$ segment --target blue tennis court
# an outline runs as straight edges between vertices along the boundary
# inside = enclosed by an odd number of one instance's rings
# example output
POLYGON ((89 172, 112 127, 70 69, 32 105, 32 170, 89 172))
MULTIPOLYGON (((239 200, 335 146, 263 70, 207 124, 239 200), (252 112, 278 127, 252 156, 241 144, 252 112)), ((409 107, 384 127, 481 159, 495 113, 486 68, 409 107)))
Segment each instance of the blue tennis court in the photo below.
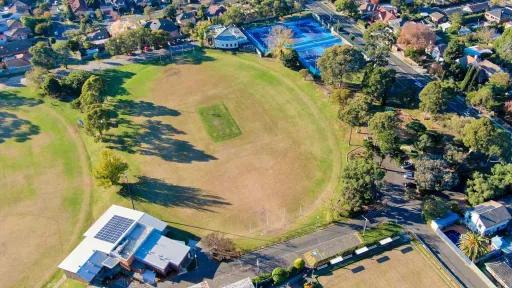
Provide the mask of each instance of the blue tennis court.
POLYGON ((246 34, 263 55, 270 53, 269 42, 269 37, 274 26, 283 26, 293 32, 293 42, 292 47, 298 52, 301 63, 313 74, 318 76, 320 73, 316 65, 316 61, 323 53, 326 49, 335 45, 342 45, 342 40, 336 36, 311 17, 307 17, 296 20, 280 22, 275 24, 245 29, 246 34))

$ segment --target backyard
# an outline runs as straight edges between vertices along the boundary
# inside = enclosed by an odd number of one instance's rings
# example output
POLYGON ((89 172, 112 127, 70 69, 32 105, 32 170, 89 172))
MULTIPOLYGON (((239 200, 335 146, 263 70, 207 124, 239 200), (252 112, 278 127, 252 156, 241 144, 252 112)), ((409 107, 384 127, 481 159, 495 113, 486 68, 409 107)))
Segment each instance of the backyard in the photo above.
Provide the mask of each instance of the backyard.
POLYGON ((301 228, 326 222, 325 204, 336 187, 340 168, 348 148, 348 129, 337 122, 335 109, 314 83, 305 81, 297 73, 282 67, 280 63, 252 55, 208 51, 204 54, 183 57, 170 64, 130 64, 105 72, 108 102, 120 115, 119 127, 108 132, 105 143, 97 143, 78 128, 77 122, 82 116, 68 104, 49 99, 40 100, 30 89, 4 91, 0 99, 2 133, 0 137, 0 165, 5 168, 0 175, 0 184, 7 188, 0 192, 0 214, 4 224, 0 232, 0 245, 6 248, 0 263, 1 281, 8 287, 39 286, 55 272, 57 265, 78 241, 83 230, 110 205, 115 203, 147 212, 168 222, 178 234, 203 236, 213 231, 222 231, 233 237, 241 248, 249 249, 270 243, 283 235, 295 235, 301 228), (112 149, 130 163, 129 184, 120 191, 101 188, 94 184, 91 171, 101 150, 106 147, 112 149), (213 109, 215 118, 204 117, 201 112, 204 107, 213 109), (27 269, 35 266, 49 269, 27 269))

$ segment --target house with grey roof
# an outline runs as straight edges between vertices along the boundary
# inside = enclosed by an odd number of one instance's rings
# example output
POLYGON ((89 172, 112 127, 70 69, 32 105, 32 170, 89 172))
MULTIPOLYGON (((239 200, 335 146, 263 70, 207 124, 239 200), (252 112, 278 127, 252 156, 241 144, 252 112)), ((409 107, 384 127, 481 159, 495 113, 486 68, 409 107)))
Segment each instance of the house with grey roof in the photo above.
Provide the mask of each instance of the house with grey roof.
POLYGON ((148 214, 135 210, 115 205, 112 205, 84 234, 84 240, 57 266, 63 270, 67 277, 89 283, 101 285, 102 279, 116 274, 123 270, 137 270, 144 275, 158 274, 164 276, 171 272, 180 273, 184 272, 191 259, 191 248, 184 243, 164 236, 168 227, 166 223, 148 214))
POLYGON ((485 263, 485 268, 502 287, 507 288, 512 288, 512 254, 506 254, 496 259, 485 263))
POLYGON ((486 19, 488 22, 492 22, 500 24, 504 23, 510 20, 512 20, 512 8, 508 7, 504 7, 506 8, 498 8, 487 11, 484 15, 486 19))
POLYGON ((248 42, 248 40, 244 33, 237 27, 234 25, 227 26, 219 25, 213 25, 209 27, 209 34, 207 38, 210 45, 215 48, 222 49, 237 49, 242 45, 248 42))
POLYGON ((146 21, 145 27, 153 31, 163 31, 168 33, 170 37, 175 38, 179 37, 180 33, 180 29, 179 26, 175 25, 171 20, 163 18, 159 19, 154 19, 147 22, 146 21))
POLYGON ((476 206, 472 209, 466 211, 464 220, 468 228, 473 231, 482 235, 487 236, 491 236, 500 231, 505 229, 509 223, 512 217, 507 208, 502 204, 498 202, 494 201, 488 201, 476 206))
POLYGON ((471 14, 484 12, 488 10, 489 8, 489 3, 487 2, 481 2, 479 3, 470 3, 463 7, 463 11, 466 13, 471 14))

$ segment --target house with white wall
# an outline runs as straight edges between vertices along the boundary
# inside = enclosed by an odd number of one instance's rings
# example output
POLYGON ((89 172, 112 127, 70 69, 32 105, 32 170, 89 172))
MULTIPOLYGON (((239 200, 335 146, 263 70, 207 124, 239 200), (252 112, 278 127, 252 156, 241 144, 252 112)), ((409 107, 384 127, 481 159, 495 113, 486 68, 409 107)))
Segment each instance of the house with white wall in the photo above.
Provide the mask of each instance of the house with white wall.
POLYGON ((491 236, 500 231, 504 230, 508 225, 512 217, 507 208, 502 204, 495 201, 488 201, 476 206, 472 209, 466 211, 464 220, 468 228, 473 231, 482 235, 487 236, 491 236))

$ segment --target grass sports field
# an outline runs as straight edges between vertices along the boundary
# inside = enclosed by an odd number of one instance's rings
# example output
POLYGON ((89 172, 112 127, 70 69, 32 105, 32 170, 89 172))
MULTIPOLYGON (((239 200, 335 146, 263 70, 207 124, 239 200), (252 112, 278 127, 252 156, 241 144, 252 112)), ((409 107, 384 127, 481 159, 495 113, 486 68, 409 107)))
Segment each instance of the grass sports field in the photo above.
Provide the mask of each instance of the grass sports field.
POLYGON ((319 277, 318 279, 324 288, 353 287, 373 287, 377 288, 392 287, 416 287, 420 288, 443 287, 455 287, 451 279, 447 278, 440 270, 440 268, 435 266, 430 259, 419 251, 415 244, 408 244, 349 265, 332 272, 332 274, 319 277))
POLYGON ((46 267, 54 267, 60 261, 64 251, 68 251, 77 237, 88 215, 84 213, 87 209, 93 184, 90 178, 88 156, 77 129, 54 109, 40 100, 32 97, 32 93, 26 89, 19 91, 0 91, 0 167, 0 217, 2 221, 0 232, 0 246, 3 252, 0 261, 0 287, 35 287, 42 280, 50 276, 54 269, 46 267))
POLYGON ((76 121, 82 117, 67 104, 51 100, 40 101, 27 90, 8 92, 9 98, 0 97, 1 118, 13 118, 0 124, 11 126, 0 133, 0 165, 7 168, 1 171, 0 184, 8 188, 0 191, 0 214, 7 229, 0 230, 0 247, 8 247, 0 261, 0 281, 7 287, 31 287, 40 285, 80 239, 81 233, 110 205, 115 203, 145 211, 169 222, 181 234, 202 236, 213 231, 222 231, 233 237, 242 248, 252 248, 266 244, 286 233, 325 221, 324 205, 337 185, 340 168, 348 148, 348 130, 336 121, 336 110, 314 83, 304 81, 297 73, 284 68, 280 63, 252 55, 207 51, 205 55, 180 58, 170 65, 154 64, 131 64, 106 72, 109 102, 121 115, 120 126, 108 133, 105 143, 96 143, 77 128, 76 121), (91 176, 91 169, 104 146, 113 149, 130 163, 130 185, 119 193, 114 189, 103 189, 96 186, 91 176), (30 267, 49 267, 34 270, 30 267), (16 259, 18 265, 10 265, 16 259))

